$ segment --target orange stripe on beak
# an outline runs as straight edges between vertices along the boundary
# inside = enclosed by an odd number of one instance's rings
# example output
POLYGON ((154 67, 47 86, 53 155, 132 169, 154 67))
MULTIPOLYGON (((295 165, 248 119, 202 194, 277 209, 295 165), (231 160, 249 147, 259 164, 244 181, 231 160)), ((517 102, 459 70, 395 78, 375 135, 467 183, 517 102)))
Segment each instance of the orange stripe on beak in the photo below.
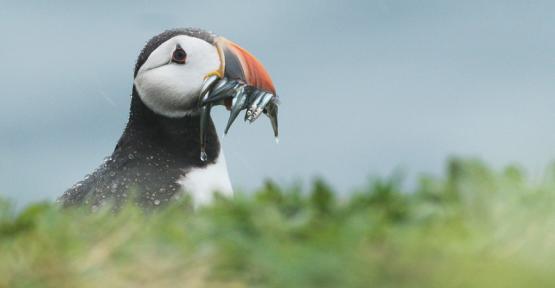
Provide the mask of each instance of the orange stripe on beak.
POLYGON ((216 46, 220 56, 221 66, 217 74, 222 75, 228 79, 239 80, 250 86, 276 95, 275 88, 269 74, 262 64, 250 53, 235 43, 222 37, 218 37, 216 40, 216 46))

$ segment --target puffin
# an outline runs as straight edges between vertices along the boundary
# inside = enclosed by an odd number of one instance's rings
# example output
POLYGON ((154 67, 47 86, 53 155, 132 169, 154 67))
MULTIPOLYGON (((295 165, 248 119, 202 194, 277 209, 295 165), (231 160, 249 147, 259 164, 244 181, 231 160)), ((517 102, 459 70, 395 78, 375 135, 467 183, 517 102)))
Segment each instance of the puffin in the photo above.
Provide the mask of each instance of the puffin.
POLYGON ((86 206, 96 209, 108 203, 117 208, 127 203, 133 203, 145 208, 161 207, 189 194, 195 206, 210 203, 215 192, 225 196, 234 195, 220 141, 210 114, 211 109, 217 106, 224 106, 230 114, 225 130, 225 134, 241 111, 245 111, 244 121, 253 122, 262 114, 269 117, 276 141, 278 136, 277 117, 278 99, 275 88, 267 70, 251 53, 230 40, 198 28, 178 28, 164 31, 150 39, 140 53, 135 65, 129 117, 127 124, 113 152, 97 169, 63 193, 57 200, 63 207, 86 206))

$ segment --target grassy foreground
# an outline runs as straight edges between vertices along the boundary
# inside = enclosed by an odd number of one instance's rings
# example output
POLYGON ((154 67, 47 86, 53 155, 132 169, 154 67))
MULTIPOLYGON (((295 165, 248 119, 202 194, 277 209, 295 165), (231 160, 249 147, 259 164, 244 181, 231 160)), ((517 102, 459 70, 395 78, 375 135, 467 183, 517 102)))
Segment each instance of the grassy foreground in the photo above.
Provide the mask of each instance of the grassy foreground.
POLYGON ((440 179, 423 177, 415 191, 401 191, 398 179, 377 179, 347 199, 338 199, 323 181, 315 181, 311 191, 303 192, 295 187, 284 189, 270 183, 252 196, 238 196, 233 199, 218 199, 211 205, 194 211, 187 200, 153 213, 145 213, 133 207, 127 207, 117 214, 102 209, 92 214, 78 210, 61 210, 52 203, 38 203, 16 213, 7 201, 0 201, 0 287, 442 287, 555 287, 555 170, 549 168, 542 180, 531 183, 518 168, 510 167, 502 171, 492 171, 478 161, 452 159, 447 166, 445 176, 440 179))

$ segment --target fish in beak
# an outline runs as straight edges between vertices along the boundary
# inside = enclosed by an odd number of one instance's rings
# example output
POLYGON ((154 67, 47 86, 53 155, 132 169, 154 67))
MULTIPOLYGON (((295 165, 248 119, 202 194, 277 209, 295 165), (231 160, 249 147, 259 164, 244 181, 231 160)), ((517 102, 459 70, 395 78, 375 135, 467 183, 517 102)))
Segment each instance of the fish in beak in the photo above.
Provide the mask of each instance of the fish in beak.
POLYGON ((215 45, 218 51, 221 65, 218 69, 206 75, 200 94, 201 116, 200 130, 201 160, 205 161, 207 157, 205 150, 205 133, 209 122, 211 107, 218 105, 223 105, 231 112, 224 132, 226 135, 233 123, 242 110, 246 110, 244 120, 252 123, 263 113, 269 117, 277 142, 278 136, 278 98, 272 81, 269 74, 261 63, 250 53, 235 43, 222 37, 218 37, 215 41, 215 45))

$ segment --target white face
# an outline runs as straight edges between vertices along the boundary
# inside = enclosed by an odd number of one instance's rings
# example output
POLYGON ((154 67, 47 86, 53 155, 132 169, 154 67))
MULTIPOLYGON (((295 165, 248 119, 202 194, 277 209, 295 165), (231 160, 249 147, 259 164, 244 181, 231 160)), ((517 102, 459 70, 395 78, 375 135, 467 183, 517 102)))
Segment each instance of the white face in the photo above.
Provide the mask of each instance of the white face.
POLYGON ((196 112, 196 105, 205 76, 209 73, 219 69, 220 61, 216 47, 204 40, 184 35, 180 35, 170 39, 159 46, 151 53, 146 61, 140 68, 134 80, 134 84, 141 99, 148 107, 156 113, 169 117, 181 117, 196 112), (181 64, 172 62, 172 56, 179 45, 187 53, 185 63, 181 64))

